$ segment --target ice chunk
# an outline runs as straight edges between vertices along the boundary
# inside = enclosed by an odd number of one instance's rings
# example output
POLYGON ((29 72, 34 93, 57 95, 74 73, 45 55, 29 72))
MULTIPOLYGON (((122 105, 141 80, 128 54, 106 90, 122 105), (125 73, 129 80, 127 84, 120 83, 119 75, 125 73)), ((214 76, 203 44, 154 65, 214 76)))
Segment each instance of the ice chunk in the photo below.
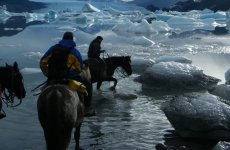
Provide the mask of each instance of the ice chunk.
POLYGON ((230 100, 230 85, 229 85, 222 84, 218 85, 209 89, 209 93, 210 93, 217 96, 222 97, 222 98, 230 100))
POLYGON ((136 56, 132 57, 132 61, 131 62, 132 68, 134 72, 142 72, 146 70, 146 68, 151 67, 155 62, 153 59, 140 57, 134 57, 136 56))
POLYGON ((26 74, 30 74, 41 73, 41 72, 40 68, 24 68, 20 70, 21 73, 26 74))
POLYGON ((155 60, 157 62, 155 63, 163 62, 167 62, 171 61, 183 63, 190 64, 192 63, 192 60, 188 58, 181 56, 170 56, 164 55, 166 56, 161 56, 155 60))
POLYGON ((212 85, 217 83, 221 80, 218 79, 204 74, 202 69, 199 68, 190 64, 184 64, 176 62, 161 62, 156 64, 155 64, 151 67, 147 68, 145 72, 135 79, 137 81, 149 86, 151 86, 151 88, 168 89, 200 89, 207 88, 212 85))
POLYGON ((24 56, 33 60, 35 60, 39 61, 43 55, 41 52, 28 52, 24 54, 24 56))
POLYGON ((129 21, 116 25, 112 30, 115 32, 127 32, 135 34, 146 34, 157 33, 157 31, 152 27, 153 26, 146 21, 148 20, 143 19, 142 22, 138 23, 134 23, 128 20, 129 21))
POLYGON ((230 69, 228 69, 225 73, 225 80, 226 80, 225 84, 230 84, 230 69))
POLYGON ((83 12, 100 12, 100 9, 99 9, 92 5, 88 3, 87 3, 83 6, 82 11, 83 12))
POLYGON ((190 138, 200 138, 204 139, 223 140, 230 140, 230 106, 222 102, 221 102, 219 98, 213 95, 207 94, 209 93, 204 94, 204 93, 196 95, 195 93, 191 93, 193 94, 183 96, 175 97, 172 100, 167 102, 162 105, 162 109, 169 121, 175 129, 178 134, 183 137, 190 138))
POLYGON ((145 46, 151 46, 155 44, 155 42, 153 42, 153 41, 149 39, 144 36, 139 36, 141 37, 134 37, 133 40, 133 44, 145 46))
POLYGON ((230 34, 230 10, 226 11, 226 22, 228 31, 230 34))

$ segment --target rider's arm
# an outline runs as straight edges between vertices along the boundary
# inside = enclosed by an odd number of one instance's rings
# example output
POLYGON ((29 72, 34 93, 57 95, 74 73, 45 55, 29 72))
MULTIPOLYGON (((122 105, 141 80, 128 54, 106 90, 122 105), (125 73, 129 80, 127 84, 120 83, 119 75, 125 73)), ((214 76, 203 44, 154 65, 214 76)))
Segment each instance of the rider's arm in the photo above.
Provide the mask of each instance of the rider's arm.
POLYGON ((45 76, 48 76, 48 63, 50 56, 51 58, 51 53, 54 46, 52 46, 52 47, 48 49, 46 53, 44 54, 40 60, 40 68, 42 72, 45 76))

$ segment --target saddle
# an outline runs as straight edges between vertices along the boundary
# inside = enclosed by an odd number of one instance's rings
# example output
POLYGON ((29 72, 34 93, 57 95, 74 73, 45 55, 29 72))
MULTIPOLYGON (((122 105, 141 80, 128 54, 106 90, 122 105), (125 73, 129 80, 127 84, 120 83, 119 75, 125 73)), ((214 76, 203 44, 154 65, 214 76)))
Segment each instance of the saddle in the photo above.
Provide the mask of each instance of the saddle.
POLYGON ((95 73, 100 75, 101 76, 106 76, 106 63, 102 61, 105 61, 101 59, 101 61, 95 58, 89 58, 88 60, 88 64, 89 66, 91 71, 95 72, 95 73))
POLYGON ((71 79, 63 79, 61 80, 56 80, 48 81, 42 88, 42 90, 46 89, 46 87, 54 84, 62 84, 68 86, 70 89, 79 93, 82 93, 88 95, 88 93, 85 85, 82 83, 78 81, 71 79))

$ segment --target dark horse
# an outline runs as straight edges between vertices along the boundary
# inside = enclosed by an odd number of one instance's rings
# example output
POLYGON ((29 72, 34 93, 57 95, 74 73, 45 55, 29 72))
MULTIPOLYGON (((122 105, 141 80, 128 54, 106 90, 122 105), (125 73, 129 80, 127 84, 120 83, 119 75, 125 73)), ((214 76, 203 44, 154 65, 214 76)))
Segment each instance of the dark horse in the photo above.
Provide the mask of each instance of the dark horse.
POLYGON ((113 87, 110 88, 114 90, 117 84, 117 79, 113 77, 113 75, 115 71, 118 67, 120 67, 125 70, 125 72, 129 75, 133 74, 132 73, 131 62, 131 56, 116 56, 112 57, 104 58, 104 60, 106 64, 106 69, 103 71, 101 71, 101 66, 100 66, 98 61, 94 59, 89 59, 88 61, 90 69, 91 77, 92 84, 97 82, 97 89, 100 89, 100 87, 103 81, 114 81, 114 83, 113 87))
MULTIPOLYGON (((80 128, 83 121, 84 115, 84 98, 83 93, 79 93, 73 90, 67 85, 56 82, 57 83, 47 85, 42 91, 38 99, 37 104, 38 114, 39 120, 44 132, 46 143, 47 150, 67 150, 68 146, 70 142, 72 131, 74 127, 75 129, 74 137, 76 142, 75 150, 79 150, 80 128)), ((85 74, 89 73, 89 69, 88 66, 85 70, 85 74)))
POLYGON ((24 98, 26 94, 25 88, 24 87, 23 78, 19 70, 17 62, 14 62, 13 66, 6 64, 6 66, 2 67, 0 67, 0 82, 1 90, 4 94, 4 98, 2 98, 0 97, 0 103, 2 102, 1 100, 3 100, 8 104, 12 104, 12 106, 16 106, 20 104, 22 100, 22 98, 24 98), (15 96, 20 100, 19 104, 15 105, 13 105, 15 96))

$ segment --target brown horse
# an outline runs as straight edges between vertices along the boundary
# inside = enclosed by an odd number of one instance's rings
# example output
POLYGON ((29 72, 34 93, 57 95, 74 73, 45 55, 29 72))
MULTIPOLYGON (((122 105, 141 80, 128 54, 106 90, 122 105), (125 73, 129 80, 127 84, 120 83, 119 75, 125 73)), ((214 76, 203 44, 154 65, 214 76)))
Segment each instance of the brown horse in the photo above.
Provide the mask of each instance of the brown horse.
MULTIPOLYGON (((76 143, 75 150, 79 150, 80 128, 83 121, 84 115, 84 95, 70 89, 66 84, 54 83, 56 84, 51 84, 44 88, 38 99, 37 105, 38 113, 39 120, 44 132, 46 144, 48 150, 66 150, 68 147, 70 142, 72 130, 75 128, 74 136, 76 143)), ((90 71, 86 71, 86 73, 88 72, 90 71)), ((90 68, 85 68, 88 69, 90 68)))
POLYGON ((0 95, 0 112, 1 118, 5 117, 4 114, 1 113, 2 105, 2 100, 8 105, 12 107, 15 107, 22 103, 22 98, 24 98, 26 94, 25 87, 24 89, 23 77, 20 72, 18 66, 17 62, 14 62, 13 66, 6 64, 6 66, 2 67, 0 67, 0 86, 1 94, 3 91, 3 95, 0 95), (14 99, 15 95, 20 101, 19 103, 15 105, 14 103, 14 99), (4 97, 1 97, 2 96, 4 97))
POLYGON ((104 58, 104 61, 106 65, 105 70, 101 71, 101 67, 99 62, 95 59, 89 59, 88 61, 90 69, 91 79, 92 83, 96 83, 97 81, 97 89, 100 89, 100 87, 103 81, 113 81, 114 83, 114 85, 110 88, 114 90, 117 84, 117 79, 113 77, 113 75, 115 71, 118 67, 120 67, 129 75, 133 74, 132 73, 131 62, 131 56, 115 56, 113 57, 104 58))
POLYGON ((13 66, 6 64, 6 66, 4 67, 0 67, 0 80, 1 90, 5 92, 6 93, 5 89, 6 90, 7 90, 9 95, 7 96, 12 97, 16 96, 19 99, 21 99, 25 97, 26 93, 24 86, 23 79, 23 77, 20 72, 18 66, 17 62, 14 62, 13 66))

